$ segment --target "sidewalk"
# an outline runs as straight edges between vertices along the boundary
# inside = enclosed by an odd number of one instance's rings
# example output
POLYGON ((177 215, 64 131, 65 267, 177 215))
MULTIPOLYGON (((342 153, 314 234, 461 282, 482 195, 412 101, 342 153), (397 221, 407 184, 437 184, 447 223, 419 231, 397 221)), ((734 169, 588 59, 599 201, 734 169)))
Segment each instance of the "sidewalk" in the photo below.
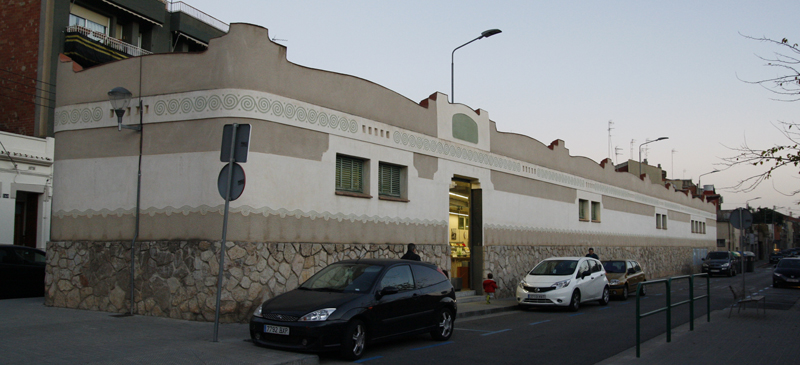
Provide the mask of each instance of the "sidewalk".
POLYGON ((258 347, 249 342, 248 324, 219 324, 218 342, 213 342, 214 323, 188 321, 145 316, 113 317, 112 313, 50 307, 43 306, 43 298, 0 300, 0 364, 131 364, 262 364, 313 365, 319 363, 317 355, 286 352, 258 347))
POLYGON ((800 356, 800 313, 800 305, 796 304, 789 310, 766 310, 766 318, 761 310, 757 315, 755 308, 751 306, 737 314, 735 309, 728 319, 728 309, 713 311, 710 323, 705 320, 695 321, 695 331, 689 331, 689 323, 673 329, 670 343, 666 343, 666 334, 661 335, 641 345, 640 358, 636 358, 636 348, 633 347, 615 356, 600 362, 596 365, 639 364, 667 365, 700 363, 709 364, 768 364, 795 363, 800 356))

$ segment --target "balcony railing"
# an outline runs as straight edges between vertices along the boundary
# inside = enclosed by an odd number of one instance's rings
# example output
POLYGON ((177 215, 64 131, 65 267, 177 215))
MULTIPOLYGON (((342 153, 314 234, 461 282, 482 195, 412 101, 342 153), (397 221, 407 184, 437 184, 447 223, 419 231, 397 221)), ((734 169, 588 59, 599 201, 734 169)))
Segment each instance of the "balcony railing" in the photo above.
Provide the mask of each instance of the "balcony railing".
POLYGON ((178 12, 182 12, 201 21, 226 33, 227 33, 229 29, 229 25, 187 4, 181 1, 176 2, 170 2, 168 5, 168 11, 171 13, 178 12))
POLYGON ((109 36, 103 33, 91 30, 90 29, 78 26, 68 26, 66 32, 69 33, 78 33, 98 42, 106 46, 129 55, 132 56, 139 56, 151 54, 153 53, 141 48, 109 36))

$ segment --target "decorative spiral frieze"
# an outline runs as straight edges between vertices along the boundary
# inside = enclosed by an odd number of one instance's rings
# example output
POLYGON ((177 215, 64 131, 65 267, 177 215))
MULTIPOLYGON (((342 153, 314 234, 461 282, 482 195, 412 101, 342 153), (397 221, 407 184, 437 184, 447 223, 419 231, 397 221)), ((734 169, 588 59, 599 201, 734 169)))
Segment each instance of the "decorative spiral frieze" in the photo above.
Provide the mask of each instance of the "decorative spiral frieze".
MULTIPOLYGON (((304 123, 314 124, 332 129, 338 129, 344 132, 349 132, 354 134, 358 132, 358 124, 355 120, 351 120, 343 115, 335 115, 287 102, 261 97, 255 97, 249 94, 239 95, 231 93, 227 94, 181 98, 171 98, 157 100, 154 105, 154 111, 157 116, 202 113, 207 111, 232 110, 262 114, 269 114, 304 123)), ((102 117, 102 111, 97 107, 97 117, 92 113, 88 118, 85 112, 74 110, 70 112, 65 111, 60 114, 59 119, 61 124, 73 123, 90 118, 98 120, 102 117)), ((420 137, 418 141, 423 141, 420 137)))
POLYGON ((69 111, 64 110, 57 114, 55 118, 55 125, 62 125, 82 123, 91 123, 101 121, 103 113, 101 107, 87 108, 74 109, 69 111))

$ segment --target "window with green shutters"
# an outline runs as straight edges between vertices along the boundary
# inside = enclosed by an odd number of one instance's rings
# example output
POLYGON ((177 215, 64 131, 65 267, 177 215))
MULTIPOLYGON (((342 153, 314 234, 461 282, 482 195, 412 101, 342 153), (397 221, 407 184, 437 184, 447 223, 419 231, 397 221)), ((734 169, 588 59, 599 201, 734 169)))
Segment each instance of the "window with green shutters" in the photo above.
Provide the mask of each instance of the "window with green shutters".
POLYGON ((336 164, 336 190, 342 191, 363 193, 363 180, 364 160, 346 156, 337 155, 336 164))
POLYGON ((401 166, 379 163, 379 194, 381 195, 401 198, 401 166))

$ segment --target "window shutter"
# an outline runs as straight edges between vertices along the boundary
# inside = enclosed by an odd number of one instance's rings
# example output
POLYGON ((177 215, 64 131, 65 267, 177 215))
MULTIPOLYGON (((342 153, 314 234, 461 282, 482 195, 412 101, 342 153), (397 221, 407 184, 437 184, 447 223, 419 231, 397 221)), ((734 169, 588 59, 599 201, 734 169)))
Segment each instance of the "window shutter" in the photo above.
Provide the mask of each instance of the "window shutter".
POLYGON ((379 194, 388 196, 397 197, 401 197, 400 183, 401 183, 400 179, 401 167, 387 164, 379 164, 379 194))
POLYGON ((337 156, 336 165, 336 189, 339 190, 355 192, 362 192, 363 164, 363 160, 342 156, 337 156))

